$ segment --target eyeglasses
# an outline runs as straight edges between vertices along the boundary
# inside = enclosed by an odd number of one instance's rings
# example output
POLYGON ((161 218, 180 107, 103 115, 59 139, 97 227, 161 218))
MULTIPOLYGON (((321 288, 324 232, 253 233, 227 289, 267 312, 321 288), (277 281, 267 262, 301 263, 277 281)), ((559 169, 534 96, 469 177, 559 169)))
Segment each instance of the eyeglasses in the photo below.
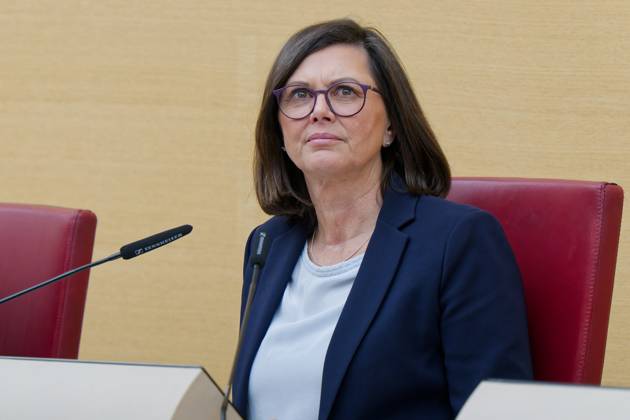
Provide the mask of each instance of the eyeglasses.
POLYGON ((372 90, 380 94, 380 93, 375 87, 357 82, 346 81, 332 84, 328 89, 316 90, 297 85, 293 86, 287 86, 273 90, 273 94, 276 98, 280 111, 289 118, 298 120, 306 117, 312 113, 315 107, 316 101, 319 94, 323 94, 330 109, 335 115, 342 117, 349 117, 358 114, 364 107, 368 90, 372 90))

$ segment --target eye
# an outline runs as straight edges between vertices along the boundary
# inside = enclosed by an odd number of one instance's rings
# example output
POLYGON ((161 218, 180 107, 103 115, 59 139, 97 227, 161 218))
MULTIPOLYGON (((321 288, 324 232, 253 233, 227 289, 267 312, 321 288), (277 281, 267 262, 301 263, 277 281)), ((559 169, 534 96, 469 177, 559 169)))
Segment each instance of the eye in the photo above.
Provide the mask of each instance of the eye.
POLYGON ((332 90, 332 96, 343 98, 351 98, 355 97, 360 96, 358 86, 354 86, 353 84, 342 84, 334 86, 332 90))
POLYGON ((311 93, 307 88, 301 87, 292 87, 294 88, 287 89, 286 96, 287 94, 287 99, 292 100, 296 100, 309 99, 312 97, 311 93))

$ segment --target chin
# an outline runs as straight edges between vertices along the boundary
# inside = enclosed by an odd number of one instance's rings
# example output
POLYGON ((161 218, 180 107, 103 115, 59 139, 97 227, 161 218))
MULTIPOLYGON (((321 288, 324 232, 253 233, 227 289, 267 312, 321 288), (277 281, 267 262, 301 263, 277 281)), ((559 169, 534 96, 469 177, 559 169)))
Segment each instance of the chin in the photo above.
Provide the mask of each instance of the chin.
POLYGON ((320 161, 314 162, 309 162, 305 167, 303 171, 306 174, 311 176, 324 177, 337 176, 344 173, 349 172, 349 168, 345 165, 340 162, 330 161, 320 161))

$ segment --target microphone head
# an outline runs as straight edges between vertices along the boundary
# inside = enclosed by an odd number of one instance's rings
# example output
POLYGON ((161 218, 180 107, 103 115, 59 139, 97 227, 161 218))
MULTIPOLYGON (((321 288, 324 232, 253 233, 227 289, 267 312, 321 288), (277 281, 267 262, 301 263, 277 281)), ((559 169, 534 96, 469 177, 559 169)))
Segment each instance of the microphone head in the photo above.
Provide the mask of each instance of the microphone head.
POLYGON ((126 245, 120 248, 120 253, 123 259, 130 259, 170 243, 190 233, 193 229, 191 225, 184 225, 162 232, 140 240, 126 245))
POLYGON ((270 247, 271 243, 271 239, 266 232, 260 231, 257 235, 256 241, 254 250, 250 257, 250 265, 257 265, 262 268, 264 266, 270 247))

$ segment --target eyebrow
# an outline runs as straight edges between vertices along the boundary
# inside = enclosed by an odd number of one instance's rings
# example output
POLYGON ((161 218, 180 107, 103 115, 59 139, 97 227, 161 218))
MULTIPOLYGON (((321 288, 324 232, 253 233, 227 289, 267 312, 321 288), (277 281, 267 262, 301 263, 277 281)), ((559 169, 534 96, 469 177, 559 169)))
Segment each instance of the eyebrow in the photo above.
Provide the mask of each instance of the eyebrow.
MULTIPOLYGON (((354 78, 350 77, 342 77, 333 80, 326 84, 326 86, 330 86, 338 83, 347 82, 351 82, 360 83, 359 81, 354 78)), ((293 86, 309 86, 311 85, 307 82, 301 81, 297 80, 299 81, 293 81, 291 82, 286 84, 286 87, 293 86)))

